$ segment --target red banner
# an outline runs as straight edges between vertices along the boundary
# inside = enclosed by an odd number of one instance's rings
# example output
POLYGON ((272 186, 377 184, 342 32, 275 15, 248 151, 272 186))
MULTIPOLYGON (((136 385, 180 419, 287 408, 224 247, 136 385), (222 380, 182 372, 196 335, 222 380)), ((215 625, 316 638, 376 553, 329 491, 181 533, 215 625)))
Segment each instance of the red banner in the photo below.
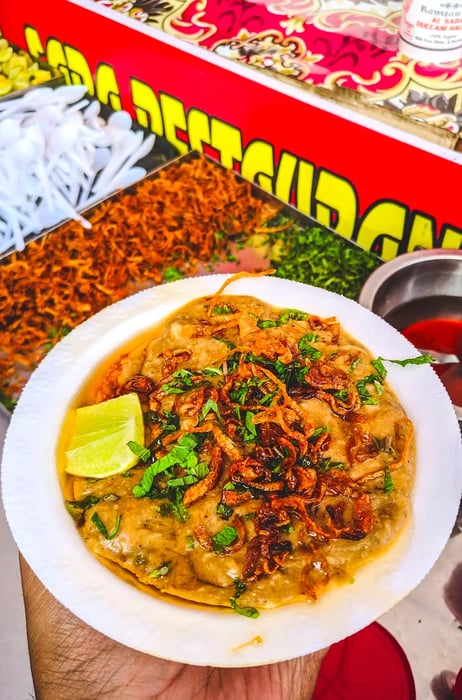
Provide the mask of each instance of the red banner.
POLYGON ((420 247, 462 248, 462 217, 459 200, 462 154, 451 150, 433 129, 410 128, 404 120, 401 128, 378 112, 346 106, 340 94, 324 92, 320 95, 315 89, 233 61, 94 3, 91 10, 65 0, 47 0, 46 10, 33 0, 3 0, 0 12, 0 29, 6 38, 61 69, 69 82, 86 84, 90 92, 113 107, 128 109, 142 123, 174 145, 181 154, 193 149, 201 150, 344 236, 387 259, 420 247))

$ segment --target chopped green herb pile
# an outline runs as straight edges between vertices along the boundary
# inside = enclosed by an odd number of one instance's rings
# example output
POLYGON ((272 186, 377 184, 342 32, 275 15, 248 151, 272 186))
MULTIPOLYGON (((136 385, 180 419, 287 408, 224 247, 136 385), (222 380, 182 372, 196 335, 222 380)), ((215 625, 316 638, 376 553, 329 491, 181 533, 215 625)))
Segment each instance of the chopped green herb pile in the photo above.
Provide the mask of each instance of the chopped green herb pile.
MULTIPOLYGON (((369 252, 363 250, 337 234, 317 225, 301 224, 294 220, 291 226, 281 232, 268 234, 272 249, 270 255, 271 263, 276 269, 276 276, 317 286, 353 299, 357 299, 361 289, 368 276, 382 263, 381 259, 369 252)), ((280 226, 294 217, 281 214, 268 223, 268 228, 280 226)))

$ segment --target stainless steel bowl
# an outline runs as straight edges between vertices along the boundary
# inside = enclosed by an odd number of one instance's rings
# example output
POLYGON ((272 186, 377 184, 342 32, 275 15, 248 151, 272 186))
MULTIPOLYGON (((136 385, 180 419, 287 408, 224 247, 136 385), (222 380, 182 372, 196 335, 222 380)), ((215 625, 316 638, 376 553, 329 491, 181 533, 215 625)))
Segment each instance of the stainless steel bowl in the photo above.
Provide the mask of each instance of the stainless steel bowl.
MULTIPOLYGON (((440 249, 432 249, 403 254, 384 264, 372 273, 363 286, 359 298, 359 303, 385 319, 399 331, 416 322, 432 318, 448 318, 462 319, 462 250, 440 249)), ((457 417, 462 421, 462 407, 455 406, 457 417)))
POLYGON ((428 318, 448 316, 462 319, 462 250, 432 249, 402 254, 378 268, 367 280, 360 293, 359 303, 384 318, 400 330, 414 322, 428 318))

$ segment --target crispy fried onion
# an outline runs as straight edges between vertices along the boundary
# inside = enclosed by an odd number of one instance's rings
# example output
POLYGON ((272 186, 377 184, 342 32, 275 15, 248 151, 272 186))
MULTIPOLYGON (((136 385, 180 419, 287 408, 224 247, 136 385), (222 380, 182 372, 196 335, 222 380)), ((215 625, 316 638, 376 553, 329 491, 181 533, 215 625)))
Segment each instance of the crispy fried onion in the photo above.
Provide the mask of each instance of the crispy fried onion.
POLYGON ((314 538, 322 541, 334 538, 361 539, 373 528, 373 516, 370 498, 347 474, 337 469, 332 469, 325 474, 318 474, 315 482, 315 475, 310 475, 313 480, 310 492, 305 495, 293 494, 270 500, 272 507, 281 508, 287 512, 295 515, 304 525, 309 535, 314 538))
POLYGON ((407 461, 412 442, 412 423, 405 418, 397 422, 393 434, 380 439, 370 434, 362 422, 361 401, 350 367, 353 361, 351 353, 336 359, 340 328, 335 318, 327 319, 311 316, 303 326, 298 318, 288 325, 266 318, 258 325, 258 317, 247 310, 245 315, 231 299, 217 311, 212 310, 222 290, 207 300, 209 314, 197 332, 199 339, 209 335, 222 340, 230 347, 229 355, 221 355, 215 366, 188 372, 187 382, 164 384, 191 356, 190 349, 165 350, 160 356, 162 371, 159 386, 140 374, 128 378, 121 391, 136 391, 157 417, 148 433, 162 453, 188 434, 201 435, 198 443, 206 456, 207 472, 199 478, 180 463, 175 467, 182 482, 180 496, 186 509, 213 492, 208 504, 216 507, 215 516, 227 520, 236 533, 232 542, 222 545, 213 520, 206 524, 199 518, 194 525, 194 534, 201 548, 222 556, 243 550, 242 578, 244 582, 254 582, 281 569, 296 545, 307 556, 300 586, 306 595, 313 598, 329 576, 330 568, 319 545, 335 539, 361 540, 371 531, 375 523, 371 498, 363 483, 384 475, 384 462, 389 470, 397 469, 407 461), (336 445, 329 455, 332 442, 340 432, 343 436, 341 462, 335 461, 336 445), (323 355, 313 344, 319 334, 327 348, 323 355), (343 420, 333 419, 333 425, 316 425, 321 414, 328 424, 333 414, 343 420), (165 430, 162 416, 171 416, 169 431, 165 430))
POLYGON ((272 574, 280 568, 292 550, 292 546, 289 540, 283 540, 279 528, 284 525, 290 524, 290 519, 285 511, 278 509, 274 509, 266 504, 257 512, 255 519, 255 526, 256 534, 248 545, 242 572, 242 577, 245 582, 256 581, 264 575, 272 574))
POLYGON ((150 394, 154 391, 155 385, 152 379, 142 375, 134 375, 124 383, 120 391, 120 393, 124 394, 132 392, 135 392, 139 394, 150 394))
POLYGON ((414 431, 412 422, 405 417, 395 423, 393 433, 385 438, 379 438, 372 436, 360 426, 354 426, 347 448, 351 463, 350 476, 360 485, 378 478, 383 478, 385 468, 392 472, 402 467, 409 460, 414 431))
MULTIPOLYGON (((308 535, 315 540, 321 542, 336 538, 356 540, 363 539, 372 528, 374 521, 370 497, 365 493, 345 474, 336 469, 324 475, 318 475, 315 469, 307 470, 295 468, 305 476, 300 480, 302 495, 295 493, 288 495, 270 495, 268 500, 257 512, 255 518, 255 535, 248 545, 243 567, 243 580, 248 582, 257 580, 263 575, 273 573, 281 567, 292 550, 291 542, 283 538, 280 528, 291 524, 291 516, 295 516, 304 526, 308 535)), ((264 480, 267 476, 265 471, 261 471, 254 462, 236 465, 234 476, 240 482, 249 469, 255 487, 260 477, 264 480)))

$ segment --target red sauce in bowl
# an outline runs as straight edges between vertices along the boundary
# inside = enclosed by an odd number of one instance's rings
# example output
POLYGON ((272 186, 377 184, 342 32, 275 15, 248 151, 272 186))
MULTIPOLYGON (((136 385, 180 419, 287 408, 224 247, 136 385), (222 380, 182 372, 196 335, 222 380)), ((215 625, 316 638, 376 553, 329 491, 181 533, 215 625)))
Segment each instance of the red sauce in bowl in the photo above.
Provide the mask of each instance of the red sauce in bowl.
POLYGON ((421 320, 414 323, 401 330, 401 333, 417 347, 451 354, 456 354, 456 340, 458 336, 462 334, 462 320, 450 318, 432 318, 434 319, 421 320))
POLYGON ((450 364, 434 364, 433 366, 447 390, 453 403, 457 406, 462 406, 462 320, 451 318, 433 318, 415 322, 400 331, 407 339, 420 349, 458 355, 460 363, 450 364))

